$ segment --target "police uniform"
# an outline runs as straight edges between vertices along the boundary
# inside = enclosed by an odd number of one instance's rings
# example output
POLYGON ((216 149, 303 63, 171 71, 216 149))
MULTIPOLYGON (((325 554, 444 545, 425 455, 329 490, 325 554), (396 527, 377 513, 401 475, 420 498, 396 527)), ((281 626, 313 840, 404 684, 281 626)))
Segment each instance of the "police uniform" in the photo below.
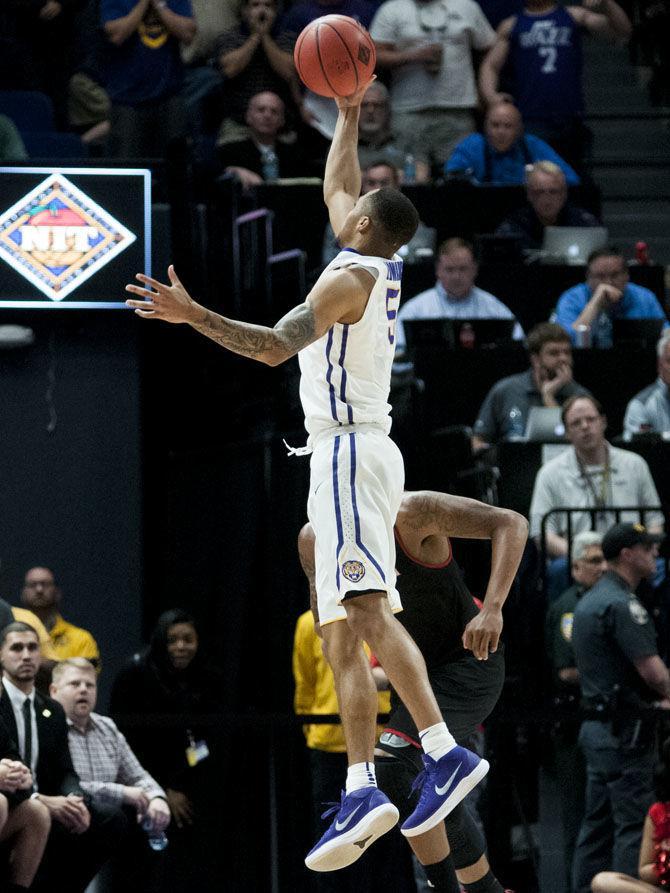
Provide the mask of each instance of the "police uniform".
POLYGON ((653 775, 655 755, 653 722, 644 714, 644 708, 656 697, 636 670, 634 661, 658 654, 655 627, 648 613, 622 577, 610 569, 581 599, 574 612, 572 640, 587 715, 580 728, 579 741, 587 764, 587 780, 585 814, 576 846, 573 875, 573 893, 588 893, 593 876, 601 870, 614 870, 636 877, 642 828, 646 812, 654 800, 653 775))

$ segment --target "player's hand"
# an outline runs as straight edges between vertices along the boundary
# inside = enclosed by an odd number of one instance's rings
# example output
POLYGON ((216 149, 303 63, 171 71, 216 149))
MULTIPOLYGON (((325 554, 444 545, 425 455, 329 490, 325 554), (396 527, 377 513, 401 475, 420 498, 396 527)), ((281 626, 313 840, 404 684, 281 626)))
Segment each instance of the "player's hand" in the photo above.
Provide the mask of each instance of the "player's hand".
POLYGON ((503 625, 502 611, 484 607, 477 616, 472 619, 466 627, 462 637, 463 647, 471 651, 477 660, 486 660, 489 654, 497 650, 503 625))
POLYGON ((347 108, 356 107, 360 106, 364 95, 369 87, 376 79, 376 75, 372 75, 372 77, 365 83, 353 94, 347 97, 336 97, 335 100, 339 110, 343 110, 347 108))
POLYGON ((126 301, 126 305, 132 308, 140 317, 160 319, 172 323, 188 323, 195 320, 198 315, 199 305, 194 302, 178 278, 173 266, 169 265, 168 274, 171 285, 164 284, 142 274, 137 274, 136 279, 145 284, 146 288, 128 283, 126 290, 148 300, 138 300, 130 299, 126 301))
POLYGON ((596 301, 601 308, 605 309, 618 303, 623 298, 623 291, 607 283, 600 283, 596 288, 593 295, 593 300, 596 301))

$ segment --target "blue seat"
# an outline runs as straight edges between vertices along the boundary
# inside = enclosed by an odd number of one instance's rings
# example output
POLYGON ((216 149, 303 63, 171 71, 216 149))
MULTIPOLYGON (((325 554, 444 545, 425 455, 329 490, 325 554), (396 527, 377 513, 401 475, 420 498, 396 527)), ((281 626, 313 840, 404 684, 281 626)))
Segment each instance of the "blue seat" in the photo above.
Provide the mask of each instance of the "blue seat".
POLYGON ((0 112, 8 116, 14 123, 20 132, 38 132, 43 133, 55 130, 53 103, 46 94, 37 91, 3 90, 0 94, 0 112))
POLYGON ((79 159, 88 157, 88 148, 78 135, 71 133, 47 132, 23 132, 21 135, 27 152, 30 158, 46 159, 57 158, 79 159))

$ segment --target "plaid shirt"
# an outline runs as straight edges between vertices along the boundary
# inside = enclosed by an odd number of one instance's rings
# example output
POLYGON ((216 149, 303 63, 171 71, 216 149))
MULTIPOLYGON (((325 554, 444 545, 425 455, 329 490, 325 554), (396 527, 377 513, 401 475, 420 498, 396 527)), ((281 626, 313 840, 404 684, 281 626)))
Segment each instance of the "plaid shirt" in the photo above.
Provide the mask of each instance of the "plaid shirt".
POLYGON ((92 796, 95 803, 116 806, 122 805, 124 786, 140 787, 150 800, 156 797, 166 798, 165 792, 142 766, 112 719, 92 712, 86 730, 82 732, 68 719, 69 748, 75 769, 80 779, 82 789, 92 796))

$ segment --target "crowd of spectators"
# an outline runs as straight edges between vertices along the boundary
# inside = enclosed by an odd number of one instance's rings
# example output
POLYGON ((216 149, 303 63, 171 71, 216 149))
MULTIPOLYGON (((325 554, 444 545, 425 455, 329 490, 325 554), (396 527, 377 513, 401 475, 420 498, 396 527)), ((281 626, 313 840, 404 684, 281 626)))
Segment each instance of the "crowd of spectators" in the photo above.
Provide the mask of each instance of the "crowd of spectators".
POLYGON ((222 832, 204 806, 211 796, 211 778, 220 755, 208 729, 202 729, 197 718, 218 711, 221 674, 201 653, 194 619, 182 610, 167 611, 159 618, 147 651, 131 657, 114 682, 111 707, 121 726, 110 717, 96 712, 99 651, 90 632, 65 621, 57 611, 61 596, 51 570, 39 566, 28 570, 21 598, 43 616, 46 628, 33 612, 1 603, 0 660, 2 683, 0 694, 0 838, 5 856, 0 864, 0 886, 11 893, 27 890, 82 893, 96 876, 97 891, 154 889, 158 878, 170 876, 170 890, 189 890, 194 882, 204 889, 217 860, 211 848, 222 832), (165 866, 150 862, 151 850, 163 850, 167 827, 171 828, 165 866), (140 714, 147 718, 143 727, 130 723, 128 739, 120 729, 140 714), (161 715, 163 725, 152 727, 150 716, 161 715))

